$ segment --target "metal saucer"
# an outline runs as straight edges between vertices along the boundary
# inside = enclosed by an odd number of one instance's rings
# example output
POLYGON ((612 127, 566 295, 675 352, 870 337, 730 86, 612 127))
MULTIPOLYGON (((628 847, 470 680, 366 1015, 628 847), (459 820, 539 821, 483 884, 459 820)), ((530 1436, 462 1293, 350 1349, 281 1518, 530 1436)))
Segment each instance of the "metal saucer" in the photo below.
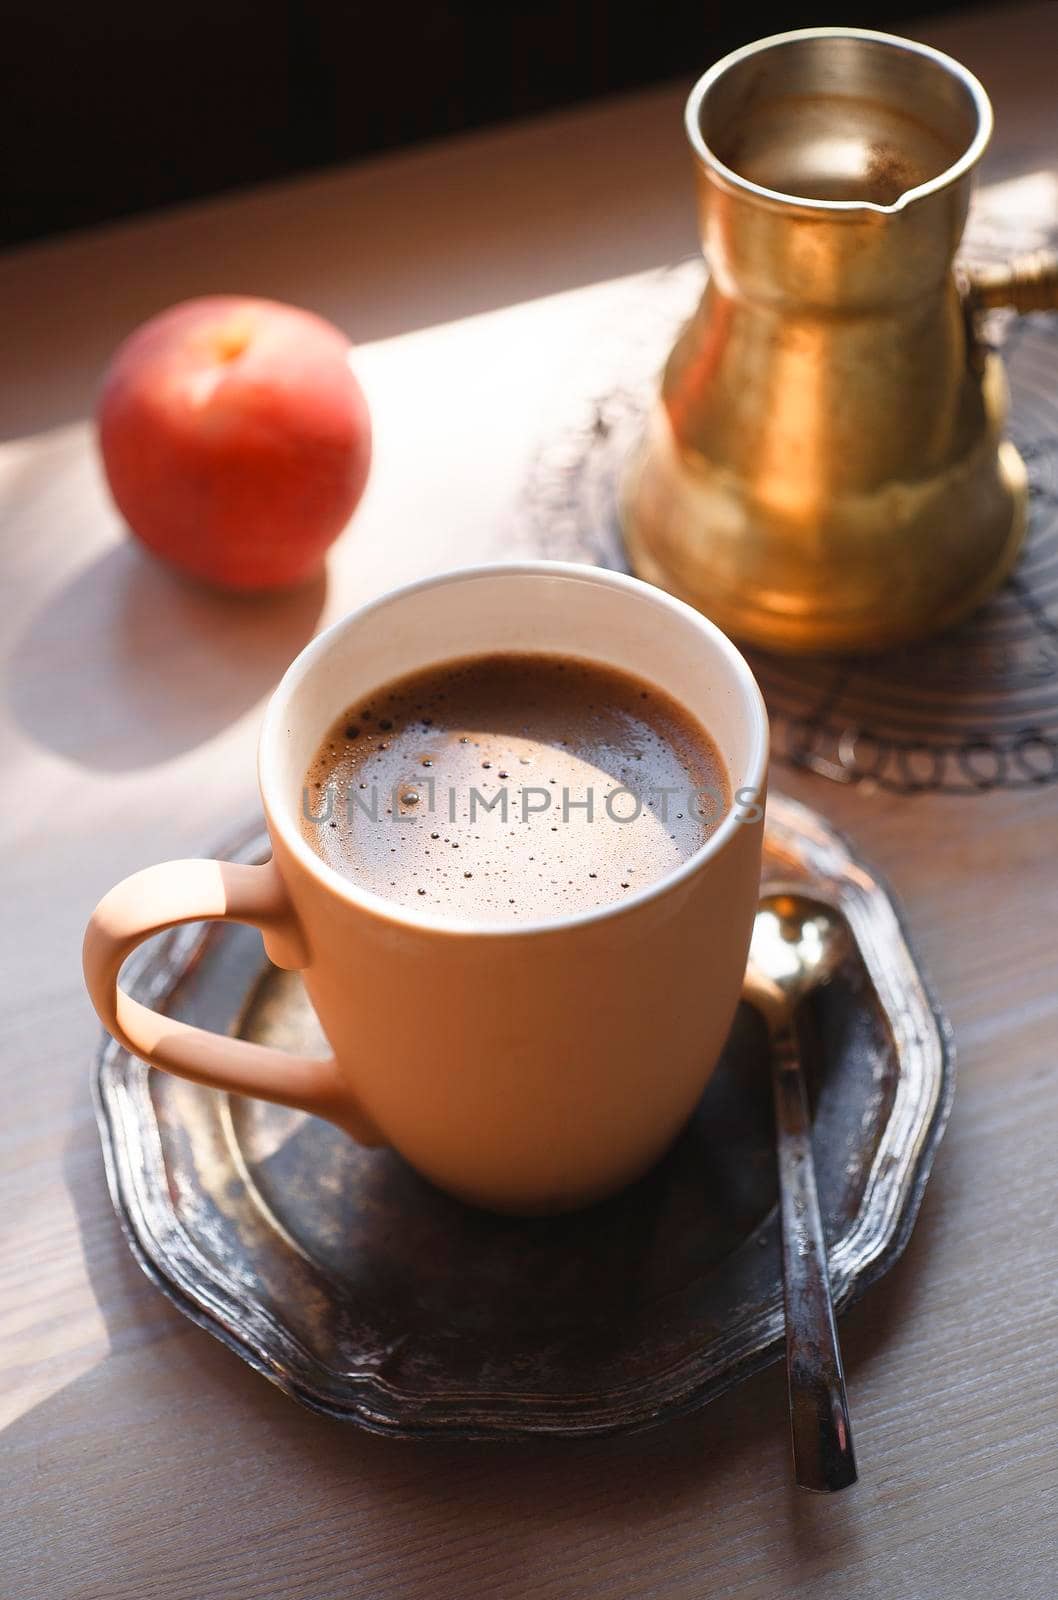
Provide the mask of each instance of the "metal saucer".
MULTIPOLYGON (((701 1405, 781 1353, 783 1319, 769 1082, 763 1033, 753 1012, 741 1009, 722 1061, 690 1125, 660 1166, 611 1202, 566 1217, 524 1221, 475 1212, 432 1189, 391 1152, 361 1150, 332 1126, 278 1107, 227 1096, 151 1071, 107 1037, 93 1067, 96 1106, 113 1201, 139 1264, 180 1309, 299 1402, 376 1431, 405 1436, 591 1435, 642 1427, 701 1405)), ((809 1059, 814 1062, 815 1148, 835 1302, 844 1307, 889 1268, 907 1241, 949 1109, 954 1073, 950 1031, 933 1004, 886 890, 817 814, 774 795, 766 830, 766 877, 805 885, 840 908, 852 933, 852 954, 806 1018, 809 1059)), ((176 931, 130 964, 127 985, 135 995, 189 1020, 305 1051, 320 1038, 297 978, 270 968, 252 929, 217 925, 176 931)), ((267 837, 255 830, 226 854, 251 861, 268 855, 267 837)))

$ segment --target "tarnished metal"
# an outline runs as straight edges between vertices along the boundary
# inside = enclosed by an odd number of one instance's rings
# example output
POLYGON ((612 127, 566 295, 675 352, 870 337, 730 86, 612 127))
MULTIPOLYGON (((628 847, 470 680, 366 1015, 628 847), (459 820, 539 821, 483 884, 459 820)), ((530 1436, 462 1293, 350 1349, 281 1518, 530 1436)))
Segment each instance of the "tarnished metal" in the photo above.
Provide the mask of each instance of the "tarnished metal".
MULTIPOLYGON (((362 1149, 329 1124, 261 1102, 228 1098, 145 1066, 107 1039, 93 1076, 112 1197, 137 1260, 177 1306, 300 1402, 374 1430, 404 1435, 584 1435, 640 1427, 700 1405, 782 1352, 783 1306, 767 1037, 755 1012, 743 1007, 722 1062, 685 1134, 654 1172, 611 1202, 562 1217, 527 1221, 481 1213, 440 1194, 388 1151, 362 1149)), ((814 1144, 835 1305, 846 1305, 891 1265, 907 1240, 949 1108, 954 1073, 948 1031, 932 1004, 885 890, 817 815, 781 797, 770 799, 765 875, 808 888, 839 908, 851 934, 849 958, 804 1012, 814 1041, 814 1144)), ((323 1047, 297 977, 267 967, 257 933, 236 925, 177 930, 130 962, 131 992, 179 1016, 304 1052, 323 1047)), ((229 854, 245 861, 267 855, 267 838, 257 831, 229 854)))
POLYGON ((816 1182, 811 1120, 798 1029, 798 1012, 812 990, 830 979, 846 955, 848 936, 844 921, 827 905, 797 890, 775 888, 761 900, 755 925, 744 995, 766 1019, 770 1034, 782 1243, 788 1392, 795 1482, 815 1492, 834 1492, 853 1485, 857 1475, 845 1378, 829 1281, 826 1244, 816 1182))
POLYGON ((643 443, 629 464, 622 492, 622 523, 634 570, 694 603, 737 638, 786 652, 873 651, 940 629, 971 612, 1011 569, 1025 529, 1026 474, 1004 431, 1008 396, 1001 362, 978 344, 971 308, 1003 303, 1026 309, 1054 299, 1055 277, 1044 269, 980 281, 964 303, 951 263, 966 219, 973 171, 991 135, 992 111, 981 84, 956 62, 925 46, 863 30, 822 28, 775 36, 733 53, 700 79, 688 102, 687 129, 696 161, 701 237, 710 275, 701 304, 673 347, 643 443))

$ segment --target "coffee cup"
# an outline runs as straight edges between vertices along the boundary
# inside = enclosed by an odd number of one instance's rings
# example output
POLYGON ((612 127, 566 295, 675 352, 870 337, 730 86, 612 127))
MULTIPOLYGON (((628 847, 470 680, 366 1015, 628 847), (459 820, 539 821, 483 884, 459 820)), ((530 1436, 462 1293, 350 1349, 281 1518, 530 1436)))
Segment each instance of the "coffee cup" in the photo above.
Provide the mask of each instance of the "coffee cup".
POLYGON ((767 714, 749 667, 730 641, 699 613, 661 590, 621 574, 559 562, 481 566, 430 577, 368 603, 316 637, 288 669, 267 707, 259 743, 258 778, 273 856, 261 866, 192 859, 148 867, 110 890, 93 914, 84 940, 87 990, 105 1026, 124 1047, 152 1065, 220 1090, 261 1097, 327 1118, 364 1145, 390 1145, 427 1179, 469 1203, 518 1214, 557 1211, 592 1202, 627 1184, 657 1161, 691 1114, 721 1051, 739 1000, 758 895, 768 754, 767 714), (707 731, 723 763, 732 804, 699 849, 666 874, 613 904, 515 925, 466 922, 436 907, 397 905, 336 871, 313 850, 301 825, 304 773, 324 731, 354 698, 436 663, 497 651, 562 653, 633 673, 658 686, 707 731), (273 963, 300 972, 333 1054, 318 1060, 201 1030, 152 1010, 121 991, 119 968, 136 945, 162 930, 205 918, 257 925, 273 963))

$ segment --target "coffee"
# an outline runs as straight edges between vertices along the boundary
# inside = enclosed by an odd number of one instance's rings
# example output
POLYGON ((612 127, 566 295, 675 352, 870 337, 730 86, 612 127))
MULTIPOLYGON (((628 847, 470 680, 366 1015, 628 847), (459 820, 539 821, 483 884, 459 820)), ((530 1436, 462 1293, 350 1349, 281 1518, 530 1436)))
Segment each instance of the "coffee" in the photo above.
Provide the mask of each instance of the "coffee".
POLYGON ((664 691, 621 670, 577 658, 539 654, 493 654, 451 662, 404 677, 353 703, 328 730, 304 778, 302 835, 324 861, 355 883, 398 905, 444 913, 459 921, 518 924, 595 910, 630 897, 692 856, 727 812, 731 797, 722 761, 705 729, 664 691))

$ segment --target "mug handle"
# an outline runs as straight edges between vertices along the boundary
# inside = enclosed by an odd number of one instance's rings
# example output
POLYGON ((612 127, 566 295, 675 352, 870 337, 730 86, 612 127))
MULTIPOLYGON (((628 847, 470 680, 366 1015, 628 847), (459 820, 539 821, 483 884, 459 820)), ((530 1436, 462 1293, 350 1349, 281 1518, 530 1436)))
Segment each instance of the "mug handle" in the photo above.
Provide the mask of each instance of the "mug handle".
POLYGON ((208 860, 182 860, 149 867, 123 880, 100 901, 87 926, 83 950, 84 975, 90 998, 105 1027, 125 1049, 152 1065, 212 1088, 253 1096, 321 1116, 339 1125, 363 1144, 378 1144, 381 1137, 352 1101, 333 1060, 302 1057, 245 1040, 216 1034, 158 1013, 127 995, 117 982, 124 960, 144 939, 170 928, 198 920, 236 921, 260 928, 269 951, 285 967, 295 969, 307 964, 307 953, 297 920, 274 861, 257 865, 208 860))

